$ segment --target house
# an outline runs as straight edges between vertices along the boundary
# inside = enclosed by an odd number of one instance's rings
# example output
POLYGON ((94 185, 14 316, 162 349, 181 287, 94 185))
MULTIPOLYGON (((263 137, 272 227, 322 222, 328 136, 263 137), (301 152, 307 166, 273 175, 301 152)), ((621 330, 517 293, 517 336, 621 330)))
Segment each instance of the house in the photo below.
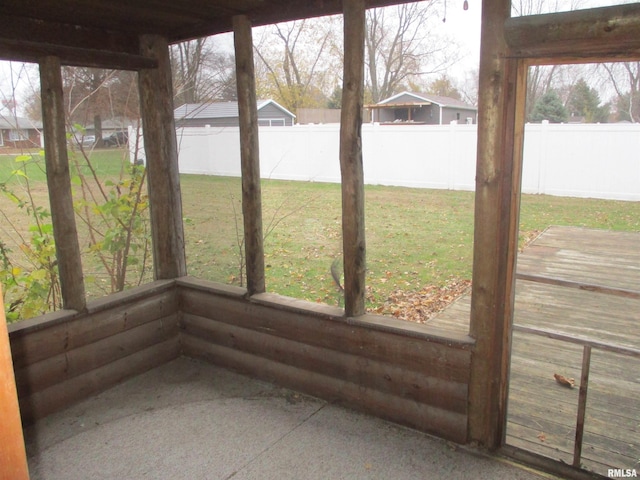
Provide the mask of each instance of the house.
POLYGON ((5 149, 26 149, 41 148, 41 134, 42 124, 23 117, 0 116, 0 150, 5 149))
POLYGON ((477 123, 477 108, 454 98, 435 95, 409 92, 405 91, 390 97, 374 105, 366 105, 372 112, 371 121, 384 124, 433 124, 437 125, 448 124, 454 121, 458 123, 473 124, 477 123))
MULTIPOLYGON (((120 134, 123 132, 128 132, 129 127, 134 125, 134 121, 130 119, 121 117, 116 117, 102 120, 100 126, 101 136, 104 140, 113 135, 120 134)), ((97 136, 97 132, 95 123, 86 126, 84 133, 87 135, 97 136)))
MULTIPOLYGON (((207 103, 185 104, 175 109, 174 116, 177 127, 202 127, 207 126, 226 127, 239 125, 239 117, 238 102, 234 101, 227 102, 213 102, 207 103)), ((259 126, 290 126, 294 124, 296 116, 273 100, 269 99, 265 100, 258 100, 257 105, 259 126)))

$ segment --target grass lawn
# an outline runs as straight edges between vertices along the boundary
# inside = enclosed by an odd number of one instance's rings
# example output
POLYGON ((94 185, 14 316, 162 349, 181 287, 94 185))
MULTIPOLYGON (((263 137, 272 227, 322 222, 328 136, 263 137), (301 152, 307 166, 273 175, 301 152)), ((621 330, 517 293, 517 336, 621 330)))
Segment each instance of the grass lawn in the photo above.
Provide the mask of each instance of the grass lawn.
MULTIPOLYGON (((377 309, 397 290, 418 291, 429 285, 442 286, 471 277, 473 232, 473 192, 366 186, 367 276, 368 308, 377 309)), ((266 180, 262 182, 267 291, 341 306, 341 295, 331 276, 331 265, 341 254, 340 186, 336 184, 266 180)), ((242 225, 240 180, 236 178, 193 175, 181 175, 188 271, 190 275, 237 285, 241 280, 242 225)), ((521 238, 526 238, 552 225, 569 225, 618 230, 640 231, 640 203, 532 195, 523 195, 521 213, 521 238)), ((119 175, 125 151, 118 149, 95 151, 92 158, 100 175, 113 179, 119 175)), ((48 206, 43 173, 32 169, 29 174, 36 200, 48 206)), ((4 196, 0 201, 0 210, 20 230, 29 224, 4 196)), ((0 157, 0 183, 6 182, 15 163, 12 157, 0 157)), ((2 235, 5 242, 15 239, 5 221, 2 235)), ((87 270, 99 268, 86 259, 87 270)), ((21 189, 15 178, 7 183, 21 189)))
MULTIPOLYGON (((377 309, 397 290, 418 291, 429 285, 442 286, 471 277, 472 260, 474 192, 414 189, 396 187, 366 186, 365 203, 367 242, 367 287, 369 308, 377 309)), ((337 305, 342 301, 330 272, 332 263, 341 253, 340 187, 336 184, 266 180, 262 182, 265 237, 265 257, 267 290, 285 295, 337 305)), ((241 234, 240 179, 186 175, 181 178, 186 225, 187 253, 190 275, 229 283, 238 282, 240 260, 237 236, 241 234)), ((532 195, 523 195, 521 211, 521 236, 522 242, 551 225, 568 225, 617 230, 640 231, 640 202, 629 202, 532 195)))

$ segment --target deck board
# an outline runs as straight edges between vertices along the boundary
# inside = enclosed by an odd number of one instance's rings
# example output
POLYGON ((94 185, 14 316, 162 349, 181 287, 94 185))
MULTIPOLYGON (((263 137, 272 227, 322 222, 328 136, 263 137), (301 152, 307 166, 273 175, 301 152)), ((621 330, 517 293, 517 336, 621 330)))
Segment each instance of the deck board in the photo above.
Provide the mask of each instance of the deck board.
MULTIPOLYGON (((640 349, 640 232, 616 232, 573 227, 550 227, 518 256, 514 324, 559 332, 583 339, 598 341, 634 349, 640 349), (552 279, 550 283, 541 283, 530 279, 552 279)), ((516 331, 513 336, 508 418, 506 443, 567 463, 572 463, 582 354, 582 346, 516 331), (576 379, 576 386, 573 390, 560 386, 553 378, 554 372, 576 379)), ((593 349, 582 458, 582 467, 606 476, 608 468, 640 469, 640 359, 593 349)), ((470 295, 465 295, 429 323, 435 326, 467 334, 470 308, 470 295)))

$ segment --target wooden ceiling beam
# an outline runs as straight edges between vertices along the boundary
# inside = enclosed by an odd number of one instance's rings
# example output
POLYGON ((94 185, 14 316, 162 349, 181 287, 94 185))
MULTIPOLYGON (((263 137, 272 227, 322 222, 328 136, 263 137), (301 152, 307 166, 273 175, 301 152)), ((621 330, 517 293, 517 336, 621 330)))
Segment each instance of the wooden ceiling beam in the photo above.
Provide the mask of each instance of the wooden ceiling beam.
POLYGON ((94 50, 57 45, 28 42, 18 42, 0 38, 0 60, 18 61, 22 62, 39 63, 42 58, 49 56, 58 56, 62 65, 127 70, 138 70, 157 67, 156 61, 137 55, 100 50, 94 50))
POLYGON ((140 55, 139 37, 133 34, 60 23, 47 23, 37 20, 11 16, 0 16, 0 59, 16 61, 37 62, 42 58, 50 55, 58 57, 64 65, 130 70, 138 70, 142 68, 155 68, 153 61, 140 55))
POLYGON ((137 34, 129 33, 98 28, 90 28, 62 22, 46 22, 39 20, 3 14, 0 18, 0 39, 5 39, 38 44, 55 45, 70 47, 79 47, 87 49, 113 51, 111 52, 135 55, 139 53, 139 40, 137 34))
POLYGON ((636 59, 640 57, 640 3, 548 14, 514 17, 505 21, 505 37, 513 57, 533 59, 531 63, 574 63, 636 59))
POLYGON ((21 17, 57 23, 72 23, 79 26, 94 28, 103 28, 134 33, 153 33, 162 34, 174 28, 192 23, 196 23, 201 20, 202 16, 195 13, 191 13, 188 7, 178 5, 172 8, 149 8, 147 2, 132 0, 111 0, 107 2, 89 2, 81 0, 37 0, 3 0, 0 4, 0 16, 9 15, 17 15, 21 17))

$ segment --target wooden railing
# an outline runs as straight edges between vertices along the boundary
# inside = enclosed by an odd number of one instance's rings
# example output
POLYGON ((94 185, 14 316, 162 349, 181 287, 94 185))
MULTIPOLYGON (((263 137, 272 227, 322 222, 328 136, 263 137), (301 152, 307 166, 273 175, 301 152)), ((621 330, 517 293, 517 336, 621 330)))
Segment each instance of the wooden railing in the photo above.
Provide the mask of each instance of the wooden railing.
POLYGON ((574 445, 573 461, 572 463, 574 467, 579 468, 581 464, 582 449, 585 421, 587 399, 591 357, 591 350, 595 349, 640 359, 640 349, 625 347, 595 340, 575 337, 561 332, 519 325, 514 325, 513 331, 536 335, 582 346, 583 350, 579 392, 578 407, 574 445))

